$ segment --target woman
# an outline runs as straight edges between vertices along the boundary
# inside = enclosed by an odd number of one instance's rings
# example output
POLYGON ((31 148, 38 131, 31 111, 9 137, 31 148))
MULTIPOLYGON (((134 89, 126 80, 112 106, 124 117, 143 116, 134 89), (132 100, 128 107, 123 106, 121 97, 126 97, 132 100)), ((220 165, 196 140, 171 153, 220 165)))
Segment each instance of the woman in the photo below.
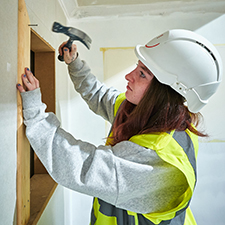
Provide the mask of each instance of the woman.
MULTIPOLYGON (((216 90, 221 80, 221 60, 215 48, 206 40, 190 31, 180 30, 171 30, 157 37, 144 46, 137 46, 135 51, 139 60, 136 68, 124 77, 128 82, 126 93, 122 94, 115 90, 104 86, 92 75, 86 63, 78 56, 76 47, 74 44, 70 52, 64 47, 64 60, 68 65, 69 73, 76 89, 93 111, 112 123, 112 129, 105 146, 96 146, 76 139, 62 129, 55 115, 51 113, 45 113, 45 106, 41 101, 41 95, 38 81, 27 68, 22 78, 25 88, 18 83, 17 87, 22 94, 26 133, 31 145, 51 176, 60 184, 73 190, 90 195, 95 197, 91 217, 91 225, 117 225, 134 224, 144 225, 161 224, 181 225, 196 224, 188 206, 192 196, 196 182, 196 159, 198 148, 198 136, 206 135, 196 130, 195 126, 199 121, 197 112, 206 104, 208 99, 216 90)), ((59 49, 60 55, 62 55, 63 42, 59 49)))

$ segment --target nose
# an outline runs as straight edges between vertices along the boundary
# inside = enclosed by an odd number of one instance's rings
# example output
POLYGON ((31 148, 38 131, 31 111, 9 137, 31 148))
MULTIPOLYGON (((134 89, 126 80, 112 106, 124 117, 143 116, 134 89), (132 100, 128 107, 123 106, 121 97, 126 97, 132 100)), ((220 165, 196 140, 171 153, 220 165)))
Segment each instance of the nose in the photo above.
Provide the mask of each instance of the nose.
POLYGON ((126 75, 125 78, 127 81, 133 82, 134 80, 134 76, 133 72, 135 71, 132 71, 126 75))

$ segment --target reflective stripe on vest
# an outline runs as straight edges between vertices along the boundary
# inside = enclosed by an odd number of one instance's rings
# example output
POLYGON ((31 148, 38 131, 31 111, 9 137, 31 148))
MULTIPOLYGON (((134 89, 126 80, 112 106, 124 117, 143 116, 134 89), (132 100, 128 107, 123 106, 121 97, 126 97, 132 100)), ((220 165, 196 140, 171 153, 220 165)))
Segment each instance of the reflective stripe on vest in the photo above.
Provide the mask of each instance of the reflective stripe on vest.
MULTIPOLYGON (((155 224, 164 225, 168 224, 173 225, 179 225, 183 224, 188 225, 195 225, 196 223, 188 206, 196 183, 196 161, 198 146, 198 137, 188 130, 184 131, 173 131, 169 133, 148 134, 136 135, 132 137, 128 140, 139 145, 156 151, 159 157, 166 162, 171 164, 179 169, 185 176, 189 185, 187 190, 180 198, 180 204, 176 207, 168 211, 159 213, 140 214, 116 208, 116 207, 99 199, 95 198, 94 200, 92 214, 92 220, 91 225, 121 225, 125 224, 130 225, 153 225, 155 224)), ((125 98, 125 94, 118 95, 118 97, 115 104, 114 117, 125 98)))
MULTIPOLYGON (((116 207, 112 205, 97 198, 94 198, 94 201, 91 216, 91 221, 90 225, 156 225, 151 220, 147 219, 144 215, 124 210, 116 207)), ((179 225, 183 224, 188 225, 194 225, 196 224, 194 219, 192 215, 188 218, 188 222, 187 224, 185 220, 186 212, 185 210, 178 214, 171 220, 162 221, 158 224, 161 225, 179 225)))

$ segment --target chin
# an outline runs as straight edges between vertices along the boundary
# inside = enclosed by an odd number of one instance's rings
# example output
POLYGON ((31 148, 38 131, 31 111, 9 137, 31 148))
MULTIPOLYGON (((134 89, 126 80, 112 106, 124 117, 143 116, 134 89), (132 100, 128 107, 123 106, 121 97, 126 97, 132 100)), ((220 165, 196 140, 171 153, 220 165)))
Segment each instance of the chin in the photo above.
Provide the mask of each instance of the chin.
POLYGON ((125 94, 127 101, 128 101, 133 104, 136 105, 137 105, 137 102, 129 96, 129 92, 128 94, 126 90, 125 94))

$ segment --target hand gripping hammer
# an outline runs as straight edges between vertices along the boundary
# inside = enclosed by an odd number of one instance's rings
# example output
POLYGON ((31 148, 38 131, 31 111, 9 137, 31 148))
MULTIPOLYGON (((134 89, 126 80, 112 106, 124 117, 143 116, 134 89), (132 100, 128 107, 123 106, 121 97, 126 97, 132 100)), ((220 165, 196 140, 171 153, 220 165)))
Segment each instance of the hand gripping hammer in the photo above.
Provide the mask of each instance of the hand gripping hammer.
MULTIPOLYGON (((88 49, 90 49, 90 45, 92 41, 90 37, 87 34, 80 30, 72 27, 66 27, 57 22, 54 22, 52 27, 52 31, 58 33, 62 33, 70 37, 69 38, 68 42, 63 46, 69 48, 70 52, 71 51, 71 47, 74 40, 77 40, 84 44, 88 49)), ((58 58, 60 61, 64 61, 64 55, 59 55, 58 58)))

